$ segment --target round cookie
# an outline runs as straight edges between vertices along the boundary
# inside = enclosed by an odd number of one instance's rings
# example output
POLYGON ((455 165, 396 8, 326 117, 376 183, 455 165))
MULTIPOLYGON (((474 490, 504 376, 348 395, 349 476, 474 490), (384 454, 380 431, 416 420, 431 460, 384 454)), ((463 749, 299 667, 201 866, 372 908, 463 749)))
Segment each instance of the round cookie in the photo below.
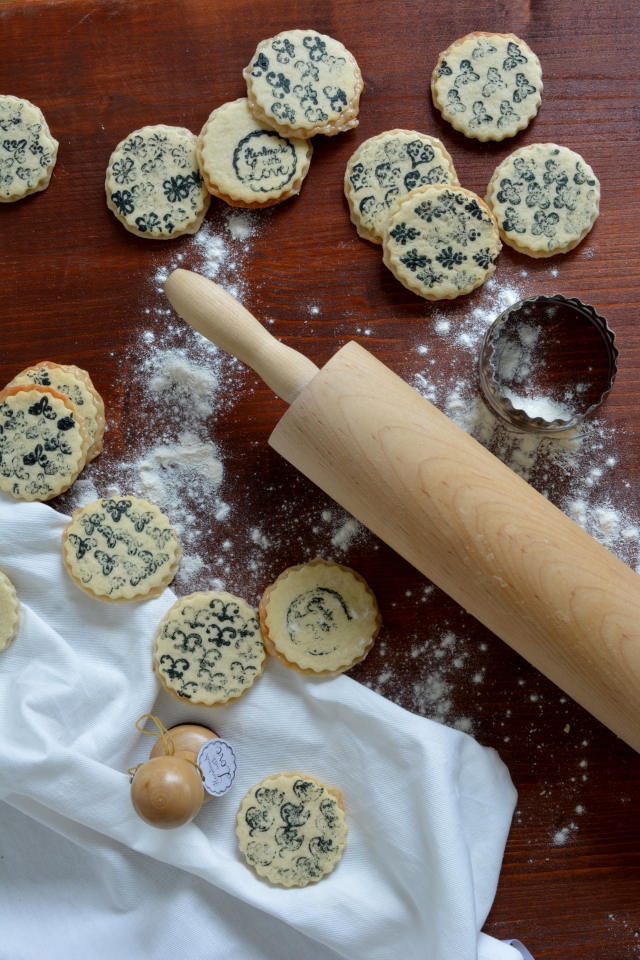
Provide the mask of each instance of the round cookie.
POLYGON ((0 570, 0 651, 8 647, 17 632, 19 621, 19 611, 20 607, 14 586, 6 575, 0 570))
POLYGON ((381 245, 385 225, 391 208, 399 198, 419 186, 431 184, 459 184, 452 158, 439 139, 411 130, 395 129, 380 134, 363 142, 349 160, 345 173, 344 188, 350 211, 351 219, 361 237, 381 245))
POLYGON ((52 136, 46 121, 40 109, 29 101, 8 95, 0 95, 0 202, 13 202, 33 193, 47 189, 56 162, 59 143, 52 136))
POLYGON ((465 136, 483 141, 504 139, 527 127, 539 108, 543 86, 540 63, 537 57, 525 43, 513 34, 496 34, 479 31, 471 33, 456 41, 440 55, 431 79, 431 91, 434 104, 448 122, 465 136))
POLYGON ((85 465, 90 442, 83 418, 68 398, 51 387, 18 385, 7 387, 0 392, 0 488, 20 499, 46 501, 68 489, 85 465))
POLYGON ((266 655, 258 621, 253 609, 243 600, 225 592, 210 591, 193 593, 178 600, 164 617, 157 630, 154 648, 154 666, 156 674, 167 692, 179 699, 185 699, 194 705, 217 706, 237 699, 248 690, 263 671, 266 655))
POLYGON ((284 137, 305 139, 320 134, 331 136, 357 126, 360 95, 364 87, 361 72, 355 59, 340 42, 311 30, 290 30, 259 43, 252 61, 244 70, 249 106, 258 121, 267 123, 284 137))
POLYGON ((34 384, 53 387, 57 391, 66 395, 84 418, 86 427, 91 443, 87 456, 86 463, 90 462, 101 452, 105 427, 105 409, 103 400, 95 388, 88 373, 75 365, 64 365, 49 361, 42 361, 27 368, 15 377, 8 385, 34 384))
POLYGON ((383 262, 404 286, 428 300, 452 299, 467 293, 484 283, 495 270, 494 262, 501 248, 497 224, 493 215, 483 200, 470 191, 460 187, 428 186, 417 188, 397 203, 392 210, 383 237, 383 262))
POLYGON ((517 150, 500 163, 489 182, 485 199, 497 219, 501 236, 505 243, 522 253, 535 258, 547 257, 570 251, 578 245, 591 230, 599 212, 600 185, 593 171, 580 155, 569 149, 552 143, 530 145, 517 150))
POLYGON ((249 791, 242 801, 236 817, 236 828, 240 849, 257 873, 271 882, 288 888, 305 886, 317 881, 332 871, 340 859, 346 846, 348 832, 341 794, 337 789, 328 787, 314 777, 297 773, 284 773, 263 780, 249 791))
POLYGON ((304 675, 315 676, 334 676, 347 670, 365 658, 377 637, 382 621, 375 597, 365 580, 351 568, 320 558, 310 562, 288 568, 265 591, 259 605, 260 625, 267 650, 285 666, 304 675))
POLYGON ((313 148, 310 140, 284 139, 268 125, 257 120, 249 108, 247 98, 241 98, 236 101, 224 104, 211 113, 197 140, 197 157, 207 190, 232 206, 251 208, 269 207, 298 194, 309 168, 313 148))
POLYGON ((187 129, 160 124, 137 129, 118 145, 110 157, 105 182, 107 205, 128 231, 142 237, 162 240, 195 233, 201 226, 210 203, 210 197, 199 170, 196 153, 196 136, 187 129))
POLYGON ((176 574, 182 554, 175 532, 166 516, 154 505, 144 500, 131 497, 113 497, 102 499, 74 511, 70 523, 63 532, 62 554, 65 567, 76 585, 94 599, 115 602, 149 599, 160 595, 176 574))

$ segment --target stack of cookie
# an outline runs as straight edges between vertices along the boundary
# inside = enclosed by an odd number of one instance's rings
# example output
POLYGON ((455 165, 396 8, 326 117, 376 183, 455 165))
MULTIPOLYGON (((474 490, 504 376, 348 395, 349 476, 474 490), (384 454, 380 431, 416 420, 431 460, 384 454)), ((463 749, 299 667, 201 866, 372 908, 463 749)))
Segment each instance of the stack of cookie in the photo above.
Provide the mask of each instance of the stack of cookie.
POLYGON ((118 145, 109 162, 106 180, 107 205, 130 232, 149 239, 167 239, 198 231, 213 194, 232 206, 254 209, 272 206, 298 194, 309 168, 313 150, 310 138, 320 134, 331 136, 356 126, 363 81, 357 62, 340 42, 311 30, 290 30, 261 42, 244 72, 248 96, 222 105, 211 113, 198 137, 182 128, 159 125, 136 130, 118 145))
MULTIPOLYGON (((555 144, 535 144, 519 149, 500 164, 492 176, 484 199, 460 187, 451 157, 440 141, 416 131, 393 129, 363 142, 348 162, 344 184, 352 220, 360 236, 383 246, 383 262, 404 286, 428 300, 451 299, 472 291, 492 275, 503 242, 532 257, 546 257, 572 250, 590 230, 599 212, 599 184, 592 170, 577 153, 555 144)), ((536 114, 541 101, 542 75, 539 60, 527 44, 514 35, 474 32, 456 41, 441 54, 431 77, 432 102, 454 129, 481 141, 499 141, 525 128, 536 114)))
POLYGON ((94 459, 101 451, 105 426, 105 410, 103 401, 86 371, 75 366, 43 361, 24 369, 0 393, 0 488, 20 499, 46 501, 68 489, 88 462, 94 459))

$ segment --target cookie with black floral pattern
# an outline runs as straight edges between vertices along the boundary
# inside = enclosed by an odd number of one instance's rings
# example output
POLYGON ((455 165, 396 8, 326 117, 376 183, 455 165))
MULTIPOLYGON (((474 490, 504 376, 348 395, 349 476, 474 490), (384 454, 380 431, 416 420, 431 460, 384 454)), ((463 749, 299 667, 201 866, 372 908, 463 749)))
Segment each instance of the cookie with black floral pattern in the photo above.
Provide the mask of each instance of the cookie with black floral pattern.
POLYGON ((428 300, 452 299, 467 293, 484 283, 494 272, 496 258, 501 249, 497 223, 491 211, 480 197, 462 187, 427 186, 417 188, 397 203, 391 211, 383 237, 383 262, 404 286, 428 300))
POLYGON ((527 127, 539 109, 543 86, 540 62, 528 45, 513 34, 500 34, 477 31, 456 41, 440 55, 431 79, 431 89, 434 105, 454 128, 469 137, 483 141, 504 139, 527 127))
POLYGON ((33 193, 45 190, 49 184, 56 161, 59 143, 52 136, 44 116, 40 109, 29 101, 9 95, 0 95, 0 202, 14 202, 33 193))
POLYGON ((394 129, 370 138, 360 145, 348 162, 345 174, 344 189, 353 222, 360 236, 375 243, 381 244, 385 225, 391 208, 399 198, 419 186, 431 184, 445 184, 458 185, 459 181, 450 155, 439 139, 412 130, 394 129))
POLYGON ((94 599, 115 602, 149 599, 158 596, 173 579, 177 571, 182 553, 176 534, 167 517, 154 505, 145 500, 129 496, 104 498, 74 511, 70 523, 63 532, 62 554, 65 567, 76 585, 94 599))
POLYGON ((500 163, 490 180, 485 198, 497 219, 501 236, 505 243, 522 253, 535 258, 547 257, 566 252, 576 247, 591 230, 599 212, 600 184, 593 170, 578 153, 553 143, 530 145, 517 150, 500 163))
POLYGON ((198 166, 196 151, 196 136, 187 129, 159 124, 154 126, 147 126, 133 132, 117 146, 109 161, 105 184, 107 205, 128 231, 145 238, 165 240, 187 234, 195 234, 200 227, 210 203, 210 195, 206 188, 198 166))
POLYGON ((68 397, 51 387, 36 385, 8 386, 0 392, 0 488, 20 499, 46 501, 68 489, 85 465, 90 443, 84 420, 68 397))
POLYGON ((254 56, 244 71, 249 106, 258 121, 267 123, 284 137, 306 139, 319 134, 330 136, 357 127, 360 96, 364 87, 361 72, 353 55, 337 40, 312 30, 290 30, 259 43, 254 56))
POLYGON ((20 606, 14 586, 8 577, 0 570, 0 651, 8 647, 17 632, 20 616, 20 606))
POLYGON ((105 408, 103 400, 95 388, 87 371, 73 365, 60 364, 50 361, 42 361, 25 369, 7 385, 34 384, 52 387, 69 398, 78 411, 84 418, 85 424, 91 443, 87 456, 87 463, 93 460, 102 449, 105 426, 105 408))
POLYGON ((178 600, 165 616, 157 630, 154 649, 154 666, 157 676, 169 694, 196 705, 217 706, 236 700, 248 690, 263 671, 266 655, 258 621, 254 610, 242 599, 225 592, 210 591, 193 593, 178 600))
POLYGON ((236 101, 224 104, 212 112, 198 137, 197 154, 200 167, 208 191, 231 205, 246 208, 262 208, 274 205, 298 194, 309 168, 313 148, 310 140, 285 139, 265 123, 257 120, 249 108, 247 98, 241 98, 236 101))
POLYGON ((242 801, 236 817, 236 833, 241 851, 258 874, 271 882, 288 888, 305 886, 318 881, 333 870, 341 858, 346 847, 348 830, 342 797, 339 790, 327 786, 314 777, 298 773, 285 773, 265 779, 250 789, 242 801))

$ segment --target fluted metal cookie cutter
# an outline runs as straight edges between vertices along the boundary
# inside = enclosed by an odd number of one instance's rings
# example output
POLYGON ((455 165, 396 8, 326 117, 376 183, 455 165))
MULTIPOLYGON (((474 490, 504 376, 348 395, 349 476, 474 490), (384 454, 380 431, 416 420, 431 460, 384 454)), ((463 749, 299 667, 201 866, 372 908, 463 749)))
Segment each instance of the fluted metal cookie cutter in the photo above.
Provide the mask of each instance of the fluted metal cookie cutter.
POLYGON ((601 405, 611 389, 617 372, 617 359, 620 353, 615 345, 615 335, 604 318, 597 313, 594 307, 575 298, 568 298, 558 294, 529 298, 512 305, 500 314, 487 330, 484 336, 479 357, 479 377, 484 396, 492 410, 509 423, 525 431, 541 433, 557 433, 574 426, 590 415, 601 405), (559 416, 551 421, 540 416, 532 416, 512 402, 499 378, 499 360, 496 349, 502 333, 509 319, 519 312, 525 313, 527 308, 532 319, 542 319, 549 307, 561 307, 579 317, 587 320, 599 333, 606 351, 608 366, 608 372, 599 397, 584 410, 565 418, 559 416))

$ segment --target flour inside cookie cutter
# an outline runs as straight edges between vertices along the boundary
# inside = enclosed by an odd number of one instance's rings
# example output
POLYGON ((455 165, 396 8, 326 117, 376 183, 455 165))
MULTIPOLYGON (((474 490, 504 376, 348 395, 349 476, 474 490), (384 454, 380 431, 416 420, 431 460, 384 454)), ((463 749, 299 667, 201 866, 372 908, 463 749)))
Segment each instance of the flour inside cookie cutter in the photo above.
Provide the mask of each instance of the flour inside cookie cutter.
POLYGON ((610 391, 617 372, 618 350, 615 345, 615 335, 604 318, 593 307, 576 299, 556 294, 529 298, 512 305, 495 320, 485 333, 479 357, 479 377, 484 396, 491 409, 512 425, 526 431, 540 433, 557 433, 574 426, 593 413, 602 403, 610 391), (567 380, 572 373, 584 377, 588 382, 566 387, 561 381, 564 371, 556 367, 554 385, 557 397, 531 397, 531 390, 539 392, 533 385, 536 373, 545 372, 552 360, 561 360, 568 364, 567 380), (581 349, 587 349, 584 341, 590 341, 589 348, 598 352, 599 370, 592 365, 581 366, 581 349), (524 389, 515 390, 508 384, 518 379, 524 389), (562 397, 557 396, 558 386, 566 391, 562 397), (557 346, 557 356, 550 356, 557 346))

